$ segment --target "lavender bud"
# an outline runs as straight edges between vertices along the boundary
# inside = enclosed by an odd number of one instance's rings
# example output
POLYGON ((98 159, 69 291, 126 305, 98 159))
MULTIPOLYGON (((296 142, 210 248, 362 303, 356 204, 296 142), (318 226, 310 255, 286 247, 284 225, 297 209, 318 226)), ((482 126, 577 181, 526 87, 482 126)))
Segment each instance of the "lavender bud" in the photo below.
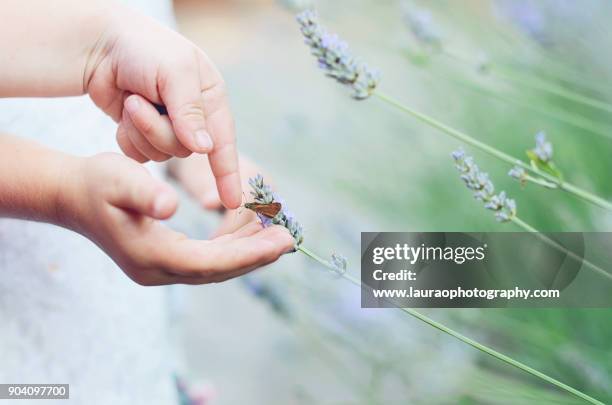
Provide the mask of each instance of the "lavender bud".
POLYGON ((551 162, 553 155, 553 147, 551 143, 547 141, 545 132, 541 131, 536 134, 535 138, 536 142, 536 147, 532 150, 542 162, 551 162))
POLYGON ((521 167, 519 166, 514 166, 508 173, 509 176, 516 179, 520 181, 524 181, 527 175, 526 171, 521 167))
POLYGON ((368 98, 375 89, 379 81, 379 74, 365 64, 358 61, 349 53, 348 44, 342 40, 335 34, 330 34, 320 25, 316 13, 311 10, 306 10, 296 16, 306 43, 310 48, 313 55, 317 58, 319 67, 325 71, 326 75, 333 78, 340 83, 353 88, 353 97, 360 100, 368 98))
POLYGON ((517 210, 515 201, 507 197, 505 191, 495 194, 494 186, 489 177, 488 173, 481 171, 474 162, 472 157, 465 154, 464 150, 460 149, 450 154, 455 161, 455 166, 461 174, 461 178, 465 184, 467 188, 473 191, 474 198, 484 203, 484 207, 489 210, 494 211, 496 219, 501 222, 506 222, 512 220, 516 215, 517 210))
POLYGON ((303 229, 301 225, 286 208, 285 205, 277 195, 272 192, 270 187, 264 183, 263 177, 259 174, 255 177, 249 179, 249 184, 252 189, 251 194, 253 197, 255 202, 262 204, 269 204, 273 202, 281 202, 282 208, 280 212, 272 219, 258 213, 258 217, 264 227, 274 224, 283 226, 288 230, 296 241, 296 245, 300 245, 303 241, 303 229))

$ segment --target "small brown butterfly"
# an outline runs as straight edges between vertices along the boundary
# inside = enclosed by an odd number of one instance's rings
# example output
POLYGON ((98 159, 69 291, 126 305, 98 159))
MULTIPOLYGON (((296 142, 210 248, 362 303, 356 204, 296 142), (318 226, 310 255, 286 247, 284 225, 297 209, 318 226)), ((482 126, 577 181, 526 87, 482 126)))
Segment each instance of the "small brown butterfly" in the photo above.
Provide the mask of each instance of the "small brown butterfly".
POLYGON ((245 208, 253 211, 265 217, 270 218, 274 218, 281 211, 282 207, 281 203, 275 202, 266 204, 256 203, 245 203, 244 206, 245 208))

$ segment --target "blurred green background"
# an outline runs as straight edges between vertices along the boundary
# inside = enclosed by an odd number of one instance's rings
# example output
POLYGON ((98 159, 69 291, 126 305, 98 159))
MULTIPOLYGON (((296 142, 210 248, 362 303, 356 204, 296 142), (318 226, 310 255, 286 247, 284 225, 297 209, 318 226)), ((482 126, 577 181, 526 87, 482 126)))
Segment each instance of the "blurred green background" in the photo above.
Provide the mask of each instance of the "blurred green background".
MULTIPOLYGON (((555 161, 568 180, 611 201, 612 197, 612 117, 604 108, 594 108, 540 88, 544 84, 612 104, 611 2, 600 0, 516 0, 412 1, 378 0, 295 1, 251 0, 216 1, 176 0, 178 27, 216 61, 226 79, 237 124, 240 149, 273 177, 279 192, 305 228, 305 245, 325 256, 335 251, 348 257, 351 274, 359 275, 360 231, 519 231, 513 224, 500 224, 463 188, 449 155, 460 143, 372 98, 364 101, 351 100, 348 90, 324 77, 303 41, 294 17, 296 9, 313 3, 325 25, 349 42, 351 51, 383 74, 380 89, 405 103, 514 156, 525 158, 525 150, 533 148, 535 132, 545 129, 555 148, 555 161), (444 52, 433 52, 413 37, 405 15, 430 12, 431 28, 440 35, 444 52), (485 74, 476 68, 483 60, 490 61, 491 70, 485 74)), ((361 310, 358 288, 326 273, 315 263, 295 253, 248 277, 213 287, 176 287, 180 314, 175 333, 185 352, 180 368, 190 381, 208 383, 216 394, 215 404, 253 403, 258 404, 569 404, 582 402, 481 353, 393 309, 361 310)), ((612 404, 612 310, 603 309, 441 309, 423 311, 461 332, 597 398, 612 404)), ((524 188, 507 176, 508 166, 467 147, 482 169, 489 172, 498 190, 506 190, 517 202, 520 217, 542 231, 612 231, 612 216, 569 195, 528 185, 524 188)), ((203 234, 216 223, 186 200, 176 224, 190 234, 203 234)))

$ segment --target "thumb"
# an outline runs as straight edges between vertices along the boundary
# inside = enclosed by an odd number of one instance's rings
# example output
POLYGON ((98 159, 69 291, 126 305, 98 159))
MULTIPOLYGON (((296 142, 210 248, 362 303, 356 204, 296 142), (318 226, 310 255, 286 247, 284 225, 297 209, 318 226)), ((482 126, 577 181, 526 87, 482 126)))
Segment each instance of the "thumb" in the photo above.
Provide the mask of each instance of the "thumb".
POLYGON ((178 197, 174 189, 168 184, 151 176, 147 170, 142 167, 138 167, 139 170, 126 171, 121 171, 121 175, 115 184, 115 189, 113 193, 113 197, 108 202, 117 207, 135 211, 140 214, 148 216, 157 219, 166 219, 172 216, 176 211, 178 204, 178 197))

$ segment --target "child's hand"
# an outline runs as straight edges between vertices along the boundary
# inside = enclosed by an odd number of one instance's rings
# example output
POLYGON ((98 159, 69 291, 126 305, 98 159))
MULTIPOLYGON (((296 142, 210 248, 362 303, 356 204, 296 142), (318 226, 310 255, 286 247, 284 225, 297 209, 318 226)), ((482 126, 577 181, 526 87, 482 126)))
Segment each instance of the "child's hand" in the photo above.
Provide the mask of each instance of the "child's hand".
POLYGON ((293 249, 294 240, 283 227, 271 227, 263 229, 254 221, 233 232, 208 241, 190 240, 184 235, 171 230, 157 221, 171 217, 177 208, 177 196, 169 185, 151 177, 144 167, 120 155, 107 153, 88 158, 75 160, 73 166, 65 168, 71 172, 65 179, 60 198, 60 212, 58 222, 85 235, 101 247, 123 270, 127 275, 139 284, 154 285, 177 283, 198 284, 221 281, 241 275, 253 269, 276 260, 280 255, 293 249))
POLYGON ((227 208, 236 208, 240 205, 242 196, 235 143, 234 126, 222 77, 203 51, 180 35, 147 17, 123 7, 118 7, 112 13, 106 30, 89 58, 85 72, 84 91, 88 93, 96 104, 119 123, 117 140, 125 154, 140 162, 149 160, 164 161, 173 156, 188 157, 192 152, 208 153, 212 169, 221 200, 227 208), (160 115, 152 103, 167 107, 168 115, 160 115))
POLYGON ((0 97, 64 96, 88 93, 94 102, 119 124, 117 136, 120 145, 127 155, 141 162, 149 159, 164 160, 171 156, 185 157, 193 152, 208 153, 221 201, 228 208, 238 208, 242 196, 234 134, 234 128, 222 77, 203 51, 175 32, 115 1, 103 0, 80 1, 76 0, 3 0, 0 4, 0 52, 4 57, 0 66, 0 97), (166 106, 168 115, 160 115, 151 103, 166 106))
MULTIPOLYGON (((176 159, 170 162, 169 167, 170 174, 181 184, 190 195, 198 201, 203 208, 210 210, 223 210, 223 206, 220 200, 219 195, 215 187, 215 182, 207 156, 194 155, 185 159, 176 159)), ((246 209, 240 208, 236 210, 225 210, 223 220, 213 235, 221 235, 233 232, 248 223, 258 219, 254 212, 246 209)), ((255 176, 263 171, 255 165, 255 163, 242 155, 239 155, 240 171, 241 178, 244 182, 243 187, 248 190, 248 179, 255 176)), ((269 177, 265 176, 266 180, 269 181, 269 177)))

